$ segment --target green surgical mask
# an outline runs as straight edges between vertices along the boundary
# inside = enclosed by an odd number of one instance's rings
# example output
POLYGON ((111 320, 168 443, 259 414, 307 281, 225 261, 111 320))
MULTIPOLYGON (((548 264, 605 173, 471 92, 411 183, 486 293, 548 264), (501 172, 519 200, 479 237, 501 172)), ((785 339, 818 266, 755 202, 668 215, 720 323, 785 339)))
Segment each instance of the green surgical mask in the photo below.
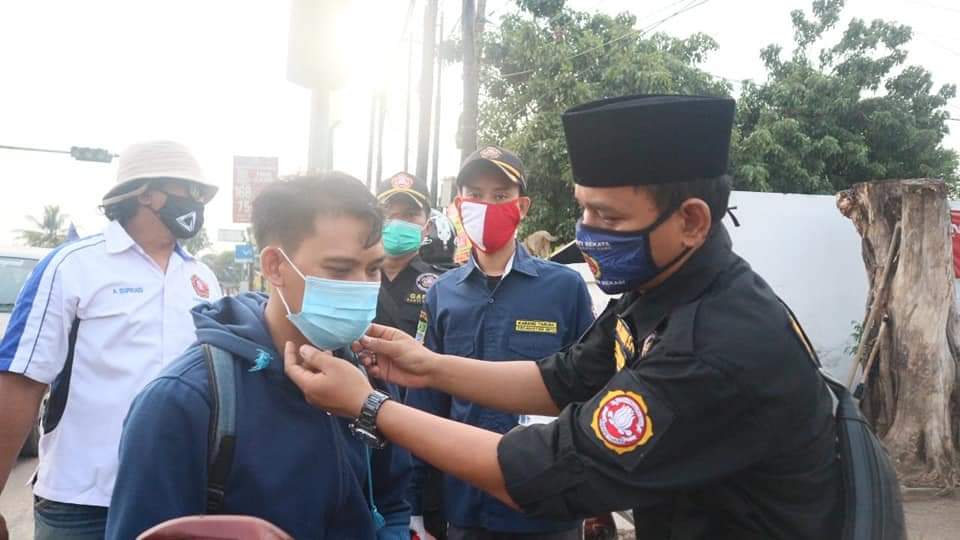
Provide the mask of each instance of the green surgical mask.
POLYGON ((383 245, 388 256, 399 256, 411 253, 419 249, 422 243, 422 226, 402 220, 390 220, 385 223, 383 230, 383 245))

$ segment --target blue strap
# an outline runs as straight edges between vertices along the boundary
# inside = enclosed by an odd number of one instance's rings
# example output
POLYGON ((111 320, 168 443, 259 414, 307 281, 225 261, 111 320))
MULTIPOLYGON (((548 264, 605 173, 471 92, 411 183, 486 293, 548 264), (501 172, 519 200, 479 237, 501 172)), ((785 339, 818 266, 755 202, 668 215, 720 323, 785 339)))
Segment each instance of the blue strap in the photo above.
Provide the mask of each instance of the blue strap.
POLYGON ((386 523, 385 519, 379 511, 376 506, 374 498, 371 461, 371 451, 370 447, 366 447, 366 463, 368 475, 368 488, 371 514, 375 528, 378 531, 384 527, 386 523))
POLYGON ((256 364, 247 371, 251 372, 255 372, 260 371, 268 367, 272 359, 272 355, 266 351, 262 349, 257 349, 257 355, 254 361, 256 364))
POLYGON ((236 366, 231 354, 219 348, 206 344, 203 347, 213 401, 210 420, 208 468, 207 503, 207 514, 217 514, 223 509, 226 484, 230 474, 234 454, 236 431, 236 408, 238 387, 235 374, 236 366))

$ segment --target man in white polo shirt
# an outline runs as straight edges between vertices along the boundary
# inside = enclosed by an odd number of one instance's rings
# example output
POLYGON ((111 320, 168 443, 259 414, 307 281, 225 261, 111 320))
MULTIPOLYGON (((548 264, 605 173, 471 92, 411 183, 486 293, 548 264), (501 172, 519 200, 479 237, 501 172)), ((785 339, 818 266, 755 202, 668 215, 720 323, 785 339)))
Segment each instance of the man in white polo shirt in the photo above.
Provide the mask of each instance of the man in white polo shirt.
MULTIPOLYGON (((213 272, 181 247, 177 241, 195 236, 202 228, 204 205, 215 195, 217 187, 206 182, 194 157, 184 146, 166 140, 133 145, 120 155, 117 184, 103 197, 103 209, 110 222, 103 233, 58 247, 37 265, 19 297, 0 347, 0 474, 0 490, 5 483, 49 385, 50 393, 43 421, 39 467, 35 484, 35 539, 102 539, 118 464, 118 447, 123 420, 134 397, 167 363, 175 359, 196 339, 190 309, 198 303, 216 300, 222 295, 213 272)), ((8 534, 0 520, 0 540, 8 534)))

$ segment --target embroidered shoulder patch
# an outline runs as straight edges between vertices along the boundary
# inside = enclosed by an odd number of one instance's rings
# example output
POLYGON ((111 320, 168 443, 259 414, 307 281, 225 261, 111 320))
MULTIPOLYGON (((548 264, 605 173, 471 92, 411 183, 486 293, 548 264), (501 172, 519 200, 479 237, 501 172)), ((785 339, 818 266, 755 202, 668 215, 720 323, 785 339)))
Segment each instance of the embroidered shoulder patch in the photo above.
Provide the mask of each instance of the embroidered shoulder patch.
POLYGON ((616 370, 620 372, 627 364, 636 355, 636 348, 634 339, 631 330, 624 320, 618 318, 615 329, 614 338, 614 356, 616 364, 616 370))
POLYGON ((652 420, 648 413, 648 407, 642 396, 633 392, 621 390, 609 391, 599 403, 593 417, 592 426, 595 435, 607 448, 620 455, 630 452, 647 443, 654 434, 652 420))
POLYGON ((558 325, 556 321, 528 320, 516 320, 515 325, 515 332, 539 333, 556 334, 558 333, 558 325))
POLYGON ((191 282, 195 292, 198 296, 205 299, 210 297, 210 292, 209 287, 205 281, 196 274, 193 274, 191 278, 191 282))
POLYGON ((421 291, 426 292, 434 285, 438 278, 438 275, 434 273, 423 273, 418 276, 416 280, 416 285, 421 291))

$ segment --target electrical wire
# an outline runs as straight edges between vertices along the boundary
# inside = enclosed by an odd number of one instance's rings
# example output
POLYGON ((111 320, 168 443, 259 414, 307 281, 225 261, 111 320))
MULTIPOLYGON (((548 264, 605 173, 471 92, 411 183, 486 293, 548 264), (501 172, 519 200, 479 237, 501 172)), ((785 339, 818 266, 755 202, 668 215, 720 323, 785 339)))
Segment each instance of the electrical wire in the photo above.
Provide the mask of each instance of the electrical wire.
MULTIPOLYGON (((642 36, 676 17, 693 9, 702 6, 711 0, 696 0, 673 13, 643 28, 631 30, 606 42, 579 52, 563 59, 563 61, 569 61, 583 56, 634 35, 642 36)), ((535 68, 500 75, 501 78, 508 78, 532 73, 538 69, 535 68)))

